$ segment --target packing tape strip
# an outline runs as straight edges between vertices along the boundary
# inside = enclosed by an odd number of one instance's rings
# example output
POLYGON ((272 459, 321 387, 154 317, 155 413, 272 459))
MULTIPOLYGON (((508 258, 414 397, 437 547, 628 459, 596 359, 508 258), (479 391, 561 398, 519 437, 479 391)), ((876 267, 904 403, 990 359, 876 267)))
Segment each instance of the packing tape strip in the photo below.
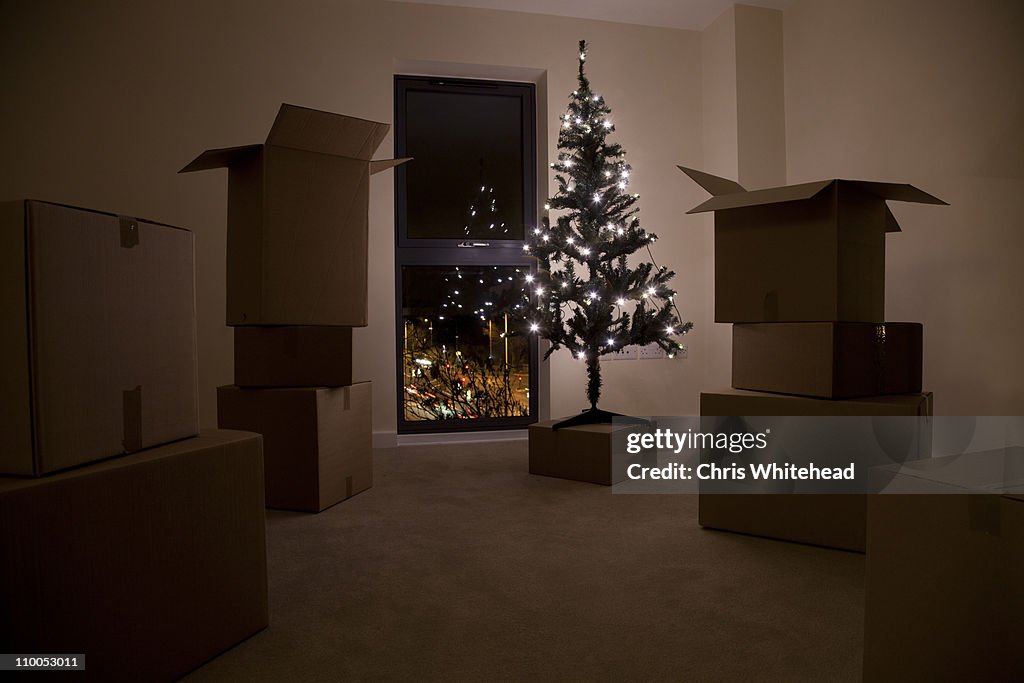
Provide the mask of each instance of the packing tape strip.
POLYGON ((138 221, 134 218, 123 216, 119 216, 120 236, 120 246, 123 248, 131 248, 139 244, 139 232, 138 221))
POLYGON ((140 384, 133 389, 123 391, 123 447, 126 452, 134 452, 142 449, 142 418, 141 414, 142 400, 142 388, 140 384))

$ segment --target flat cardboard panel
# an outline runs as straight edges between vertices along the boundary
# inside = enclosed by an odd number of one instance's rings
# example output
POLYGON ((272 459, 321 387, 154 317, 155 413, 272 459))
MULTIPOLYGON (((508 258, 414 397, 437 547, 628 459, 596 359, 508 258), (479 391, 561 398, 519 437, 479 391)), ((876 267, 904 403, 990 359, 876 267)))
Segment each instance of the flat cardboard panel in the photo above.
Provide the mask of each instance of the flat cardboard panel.
POLYGON ((878 495, 869 497, 868 514, 864 672, 864 680, 1017 680, 1024 669, 1024 620, 1024 587, 1019 579, 1024 573, 1024 502, 994 495, 878 495), (994 524, 977 525, 978 509, 997 520, 994 524))
POLYGON ((191 439, 39 479, 0 478, 0 642, 12 652, 86 652, 86 677, 90 680, 174 680, 265 627, 268 622, 266 555, 260 439, 257 435, 237 432, 209 431, 191 439))
POLYGON ((263 434, 266 469, 266 502, 268 507, 311 512, 318 512, 370 487, 372 483, 371 383, 363 382, 348 387, 332 388, 297 388, 243 389, 236 386, 218 387, 218 423, 221 428, 247 429, 263 434))
POLYGON ((316 326, 277 326, 273 327, 235 327, 234 332, 234 368, 236 385, 246 387, 346 386, 352 384, 352 328, 316 326))
POLYGON ((257 321, 250 315, 245 318, 249 324, 325 325, 365 326, 367 321, 368 215, 369 171, 366 163, 333 156, 267 146, 265 153, 264 218, 262 251, 262 310, 257 321))
MULTIPOLYGON (((28 328, 20 331, 29 341, 31 388, 19 400, 31 405, 34 449, 14 451, 17 462, 7 473, 42 474, 191 436, 198 432, 193 239, 189 231, 144 221, 132 221, 132 240, 123 247, 122 222, 117 216, 30 200, 26 205, 26 277, 28 328)), ((5 356, 2 362, 22 365, 25 357, 5 356)))
POLYGON ((825 398, 849 398, 891 394, 920 393, 922 372, 922 326, 917 323, 886 323, 882 325, 867 323, 757 323, 733 325, 733 346, 732 383, 735 388, 825 398))
POLYGON ((552 426, 562 420, 540 421, 529 426, 529 473, 605 485, 613 485, 625 479, 627 466, 624 454, 621 459, 616 457, 615 452, 625 453, 624 443, 625 435, 640 428, 636 425, 592 424, 553 430, 552 426), (622 441, 616 449, 616 440, 622 441))
MULTIPOLYGON (((866 545, 866 512, 864 495, 770 494, 711 494, 701 493, 699 497, 699 523, 706 527, 846 550, 864 552, 866 545)), ((931 393, 832 401, 810 398, 733 390, 729 392, 701 393, 700 415, 713 416, 841 416, 932 415, 931 393)), ((920 434, 918 439, 921 449, 930 448, 930 434, 920 434)))
POLYGON ((25 201, 0 203, 0 320, 4 321, 0 328, 0 407, 3 415, 3 427, 0 431, 0 472, 23 475, 33 474, 32 417, 31 413, 27 306, 25 201))

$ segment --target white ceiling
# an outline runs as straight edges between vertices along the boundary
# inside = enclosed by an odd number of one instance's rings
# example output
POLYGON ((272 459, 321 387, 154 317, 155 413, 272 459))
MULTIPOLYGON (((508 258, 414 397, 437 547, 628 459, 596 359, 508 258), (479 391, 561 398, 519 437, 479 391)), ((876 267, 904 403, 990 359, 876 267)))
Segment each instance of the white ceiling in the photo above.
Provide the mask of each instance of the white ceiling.
MULTIPOLYGON (((405 0, 413 3, 470 7, 563 16, 671 28, 701 30, 708 25, 732 4, 735 0, 405 0)), ((793 0, 743 0, 742 4, 782 9, 793 0)))

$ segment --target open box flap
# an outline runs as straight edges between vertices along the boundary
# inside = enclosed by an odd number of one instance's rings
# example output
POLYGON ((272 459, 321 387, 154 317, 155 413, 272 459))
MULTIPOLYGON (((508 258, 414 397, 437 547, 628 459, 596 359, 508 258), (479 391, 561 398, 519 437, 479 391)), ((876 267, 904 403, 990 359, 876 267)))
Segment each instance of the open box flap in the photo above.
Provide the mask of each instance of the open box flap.
POLYGON ((391 125, 358 118, 283 103, 267 138, 267 144, 369 161, 388 133, 391 125))
POLYGON ((230 166, 242 158, 259 150, 263 145, 248 145, 242 146, 206 150, 179 171, 177 173, 184 173, 230 166))
POLYGON ((829 180, 774 188, 727 194, 715 196, 687 212, 688 214, 752 206, 808 199, 814 196, 827 187, 835 181, 829 180))
POLYGON ((376 160, 370 162, 370 173, 371 175, 405 163, 411 160, 413 157, 406 157, 404 158, 376 160))

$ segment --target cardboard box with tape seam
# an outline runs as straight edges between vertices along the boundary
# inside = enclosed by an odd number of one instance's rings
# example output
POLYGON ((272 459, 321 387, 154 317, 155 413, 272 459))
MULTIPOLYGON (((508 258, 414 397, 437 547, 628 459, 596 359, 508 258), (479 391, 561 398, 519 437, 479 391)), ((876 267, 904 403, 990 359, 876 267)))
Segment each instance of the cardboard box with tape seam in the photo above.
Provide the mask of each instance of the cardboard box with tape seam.
POLYGON ((391 127, 387 124, 282 103, 264 144, 207 150, 182 169, 181 173, 228 167, 227 284, 227 325, 298 325, 367 326, 368 220, 369 176, 409 160, 403 159, 370 160, 391 127))
MULTIPOLYGON (((699 496, 699 524, 705 527, 847 550, 863 552, 866 546, 866 496, 862 494, 730 494, 726 493, 710 494, 702 491, 699 496)), ((701 393, 700 410, 702 416, 913 416, 928 417, 932 415, 932 393, 925 393, 830 401, 812 398, 735 390, 723 392, 701 393)), ((930 453, 931 444, 930 422, 923 422, 909 447, 921 453, 930 453)))
POLYGON ((233 385, 218 387, 218 426, 223 429, 242 429, 263 434, 266 474, 266 507, 309 512, 318 512, 370 488, 373 476, 371 411, 372 403, 372 386, 370 382, 360 382, 347 387, 244 388, 233 385))
POLYGON ((732 384, 733 388, 835 399, 894 394, 920 393, 922 386, 922 325, 918 323, 758 323, 733 325, 732 384))
POLYGON ((196 331, 193 234, 188 230, 144 220, 32 200, 0 204, 0 307, 4 324, 0 333, 0 407, 4 416, 0 437, 0 473, 37 476, 198 434, 196 331))
POLYGON ((251 433, 209 430, 193 438, 41 478, 0 478, 0 642, 13 653, 85 653, 85 671, 75 679, 110 681, 173 681, 267 626, 268 606, 263 474, 260 436, 251 433))
POLYGON ((775 188, 748 191, 734 181, 680 166, 682 171, 714 196, 687 213, 715 212, 715 321, 739 323, 768 322, 884 322, 885 243, 887 233, 900 231, 899 225, 886 204, 887 200, 936 204, 946 203, 908 184, 833 179, 775 188))

